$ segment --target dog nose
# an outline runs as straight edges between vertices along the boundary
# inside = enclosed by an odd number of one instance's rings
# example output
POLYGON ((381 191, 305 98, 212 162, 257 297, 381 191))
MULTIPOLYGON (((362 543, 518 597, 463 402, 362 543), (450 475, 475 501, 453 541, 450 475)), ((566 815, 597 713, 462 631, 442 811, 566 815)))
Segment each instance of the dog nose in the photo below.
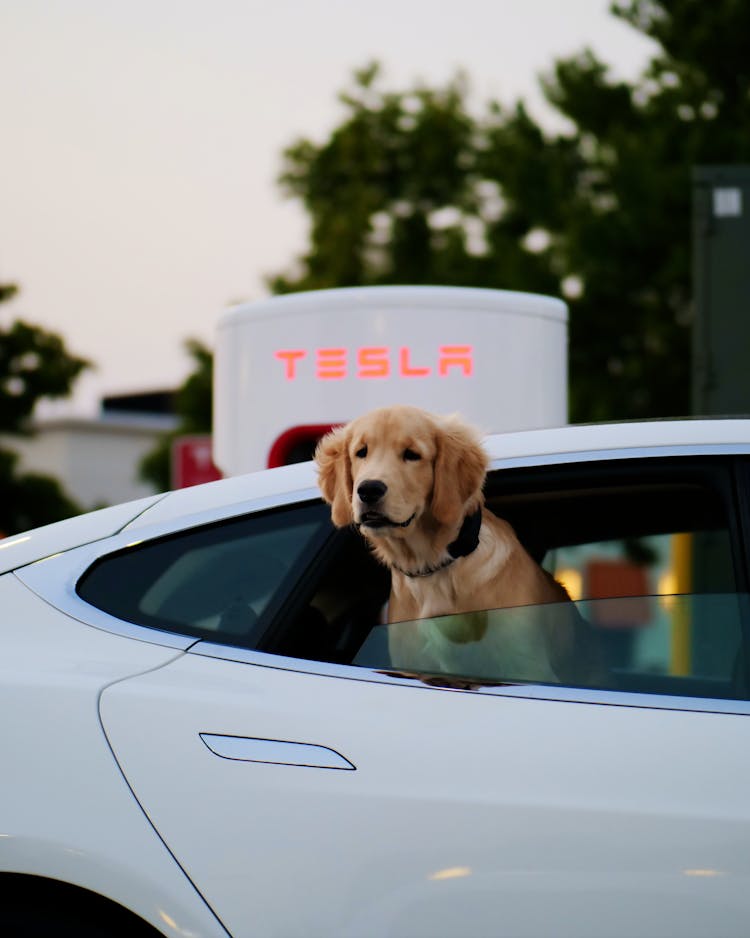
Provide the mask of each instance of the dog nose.
POLYGON ((368 505, 372 505, 381 499, 385 494, 387 490, 387 486, 382 482, 378 480, 365 480, 359 484, 357 491, 358 495, 362 502, 368 505))

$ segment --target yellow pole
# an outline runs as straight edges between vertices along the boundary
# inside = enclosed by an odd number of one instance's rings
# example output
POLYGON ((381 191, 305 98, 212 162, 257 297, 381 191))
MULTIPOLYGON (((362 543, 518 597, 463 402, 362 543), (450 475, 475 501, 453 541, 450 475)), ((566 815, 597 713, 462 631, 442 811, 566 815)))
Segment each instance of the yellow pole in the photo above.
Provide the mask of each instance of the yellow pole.
MULTIPOLYGON (((688 676, 692 673, 691 652, 691 617, 689 603, 682 599, 677 599, 672 613, 670 673, 677 676, 688 676)), ((671 548, 671 564, 674 577, 675 593, 686 594, 691 592, 692 584, 692 543, 693 539, 691 534, 673 534, 671 548)))

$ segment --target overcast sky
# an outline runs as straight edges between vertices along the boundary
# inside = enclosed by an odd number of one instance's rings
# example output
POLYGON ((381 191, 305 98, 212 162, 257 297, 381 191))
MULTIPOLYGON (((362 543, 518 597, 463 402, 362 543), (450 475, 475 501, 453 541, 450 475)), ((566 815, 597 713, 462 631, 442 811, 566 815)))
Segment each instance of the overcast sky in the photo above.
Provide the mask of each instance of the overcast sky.
POLYGON ((100 395, 175 386, 190 369, 181 343, 192 335, 212 345, 216 319, 229 303, 265 297, 263 276, 286 267, 305 245, 305 217, 296 205, 282 199, 276 183, 283 148, 302 134, 322 141, 341 115, 336 98, 354 70, 376 57, 383 63, 386 83, 396 90, 420 80, 441 85, 462 68, 468 75, 477 105, 493 97, 507 103, 524 96, 538 116, 543 108, 536 79, 554 60, 590 44, 620 77, 639 73, 653 48, 645 39, 609 14, 607 0, 266 0, 0 0, 0 282, 18 282, 20 297, 0 307, 0 323, 19 316, 64 334, 71 350, 96 362, 97 370, 81 382, 71 407, 78 412, 92 412, 100 395))

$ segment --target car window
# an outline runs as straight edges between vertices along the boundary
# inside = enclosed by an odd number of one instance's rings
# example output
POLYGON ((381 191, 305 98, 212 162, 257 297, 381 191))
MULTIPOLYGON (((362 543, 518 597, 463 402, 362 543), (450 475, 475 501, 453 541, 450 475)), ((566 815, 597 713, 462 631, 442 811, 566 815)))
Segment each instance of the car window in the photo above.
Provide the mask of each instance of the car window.
POLYGON ((77 585, 78 594, 87 602, 126 621, 224 642, 254 645, 271 615, 286 599, 303 570, 331 532, 326 509, 318 503, 286 510, 256 514, 189 530, 110 555, 93 566, 77 585))
POLYGON ((750 601, 748 594, 712 594, 620 598, 502 609, 461 616, 451 616, 379 626, 372 630, 354 658, 356 664, 409 677, 419 676, 438 684, 474 684, 543 683, 629 692, 705 698, 747 699, 743 633, 750 601), (626 649, 609 639, 620 630, 632 638, 626 649))

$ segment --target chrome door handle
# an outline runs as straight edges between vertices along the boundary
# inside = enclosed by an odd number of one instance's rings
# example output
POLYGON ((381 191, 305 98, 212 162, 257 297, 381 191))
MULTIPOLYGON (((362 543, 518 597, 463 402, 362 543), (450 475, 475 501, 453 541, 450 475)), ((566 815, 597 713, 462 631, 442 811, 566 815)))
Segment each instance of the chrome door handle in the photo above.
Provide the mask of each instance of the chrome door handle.
POLYGON ((200 733, 200 738, 210 751, 219 757, 231 760, 344 770, 355 770, 356 766, 339 753, 327 747, 319 745, 287 741, 216 734, 200 733))

